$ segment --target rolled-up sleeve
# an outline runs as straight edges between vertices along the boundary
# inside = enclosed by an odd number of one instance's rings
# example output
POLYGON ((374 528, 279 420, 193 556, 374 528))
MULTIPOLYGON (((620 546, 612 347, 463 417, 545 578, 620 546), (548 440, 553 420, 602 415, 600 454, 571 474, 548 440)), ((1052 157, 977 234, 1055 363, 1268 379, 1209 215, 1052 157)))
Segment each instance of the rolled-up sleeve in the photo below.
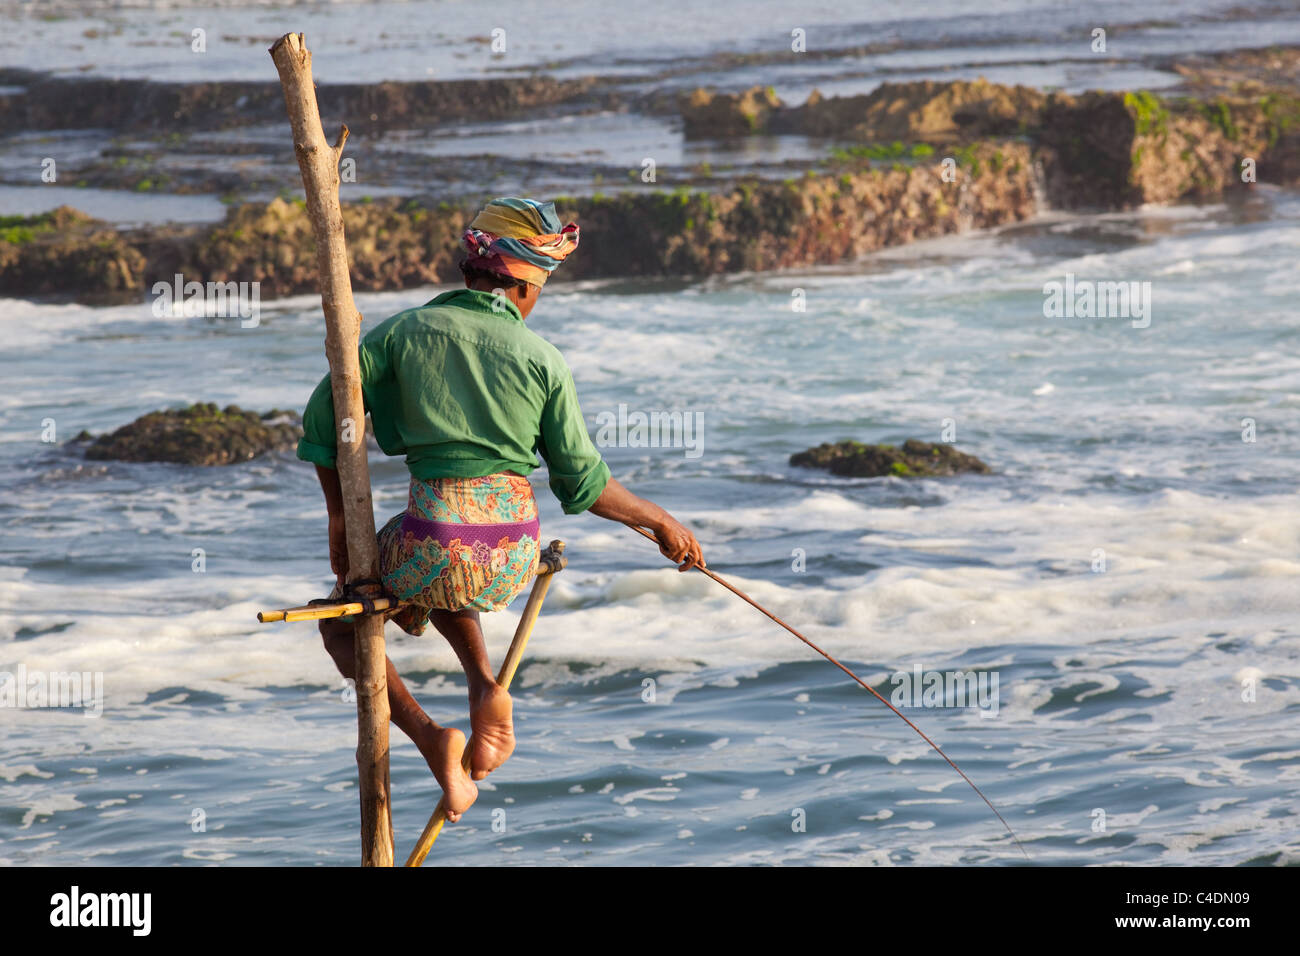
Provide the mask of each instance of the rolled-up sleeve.
POLYGON ((550 488, 567 514, 576 514, 587 510, 597 499, 610 479, 610 470, 592 442, 580 409, 572 376, 566 366, 549 394, 541 416, 538 450, 548 466, 550 488))
POLYGON ((337 441, 335 431, 335 417, 330 374, 326 374, 314 390, 304 410, 302 419, 303 435, 297 446, 297 458, 331 469, 336 467, 337 441))
MULTIPOLYGON (((303 435, 297 446, 297 458, 332 469, 336 467, 337 429, 330 373, 327 373, 314 389, 303 412, 303 435)), ((364 407, 370 413, 372 404, 371 395, 373 386, 388 373, 387 342, 381 327, 360 341, 358 352, 359 366, 361 375, 364 407)))

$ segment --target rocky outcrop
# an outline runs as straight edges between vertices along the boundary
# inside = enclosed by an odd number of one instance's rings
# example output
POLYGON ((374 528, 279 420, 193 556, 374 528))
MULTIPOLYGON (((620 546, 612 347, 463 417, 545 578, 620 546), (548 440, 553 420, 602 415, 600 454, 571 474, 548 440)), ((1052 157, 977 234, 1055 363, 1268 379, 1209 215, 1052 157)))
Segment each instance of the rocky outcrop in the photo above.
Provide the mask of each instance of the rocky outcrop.
POLYGON ((113 227, 64 205, 49 213, 28 217, 0 217, 0 292, 25 295, 66 295, 74 293, 109 294, 137 290, 142 285, 146 263, 145 255, 113 227))
POLYGON ((826 98, 815 90, 803 105, 771 115, 767 127, 773 132, 793 132, 814 136, 871 143, 922 142, 931 144, 968 143, 975 139, 1022 134, 1036 127, 1047 97, 1044 93, 1024 86, 1006 86, 979 79, 974 81, 885 83, 868 95, 826 98))
POLYGON ((717 93, 703 88, 697 89, 683 99, 680 110, 684 125, 684 133, 687 138, 732 137, 752 134, 766 129, 770 116, 783 105, 772 88, 756 86, 740 94, 717 93))
POLYGON ((214 403, 200 403, 184 409, 152 412, 109 434, 93 439, 85 450, 87 459, 144 462, 169 462, 190 465, 222 465, 248 460, 266 452, 292 448, 302 433, 294 413, 276 410, 261 414, 230 406, 220 410, 214 403))
MULTIPOLYGON (((1035 211, 1034 181, 1030 151, 1021 143, 982 143, 963 152, 957 180, 945 183, 936 163, 881 168, 851 164, 837 174, 809 175, 780 182, 745 182, 723 193, 643 191, 556 201, 562 218, 579 220, 588 238, 553 281, 619 276, 697 276, 839 262, 885 247, 973 228, 986 228, 1027 218, 1035 211)), ((262 299, 317 290, 314 240, 302 202, 275 201, 232 208, 223 224, 208 230, 168 228, 128 234, 122 239, 137 255, 128 293, 142 296, 158 281, 171 282, 175 273, 200 282, 259 282, 262 299)), ((388 200, 343 206, 353 285, 357 290, 384 290, 458 279, 459 237, 474 210, 430 201, 388 200)), ((4 268, 0 251, 0 293, 32 294, 27 271, 4 268)), ((106 284, 88 276, 74 288, 103 290, 106 284)))
POLYGON ((1197 54, 1184 54, 1159 60, 1151 65, 1179 74, 1184 80, 1179 92, 1190 92, 1204 100, 1223 95, 1260 95, 1281 91, 1300 96, 1300 47, 1270 47, 1197 54))
MULTIPOLYGON (((1032 145, 1034 158, 1044 169, 1047 201, 1054 207, 1118 209, 1215 195, 1242 182, 1243 160, 1253 160, 1257 180, 1290 186, 1300 181, 1300 96, 1284 84, 1272 90, 1244 80, 1235 93, 1219 93, 1210 98, 1162 97, 1146 92, 1092 92, 1076 96, 979 81, 885 83, 868 95, 825 98, 815 91, 803 105, 788 108, 771 96, 756 107, 759 88, 731 96, 697 90, 682 109, 688 136, 734 135, 740 132, 794 133, 868 145, 839 152, 868 160, 958 153, 988 138, 1016 137, 1032 145)), ((1261 75, 1259 57, 1243 56, 1235 68, 1261 75)), ((1278 50, 1264 61, 1269 65, 1300 60, 1278 50)))
MULTIPOLYGON (((610 196, 557 199, 560 213, 581 223, 586 240, 554 280, 619 276, 697 276, 843 262, 884 247, 1023 220, 1036 213, 1041 196, 1054 207, 1116 209, 1215 195, 1243 185, 1243 162, 1261 183, 1300 184, 1300 98, 1285 89, 1207 99, 1163 98, 1147 93, 1048 94, 979 81, 886 84, 864 97, 820 98, 789 109, 764 87, 733 95, 697 91, 682 106, 690 129, 716 135, 792 130, 850 141, 798 177, 731 181, 711 190, 635 188, 610 196)), ((124 234, 66 208, 44 217, 0 220, 0 295, 142 296, 156 281, 258 282, 262 299, 316 290, 314 243, 302 202, 278 200, 234 206, 217 227, 159 227, 124 234)), ((466 205, 422 198, 351 203, 343 208, 354 287, 363 292, 458 280, 458 236, 474 210, 466 205)), ((355 89, 357 109, 382 92, 382 85, 355 89)))
POLYGON ((1045 167, 1048 203, 1057 208, 1128 208, 1138 205, 1212 196, 1243 185, 1243 161, 1252 161, 1256 180, 1287 186, 1300 182, 1300 99, 1281 92, 1253 98, 1163 99, 1147 92, 1128 93, 1090 93, 1077 97, 1055 94, 1048 101, 1038 130, 1036 154, 1045 167))
POLYGON ((827 443, 791 456, 790 464, 794 466, 827 469, 833 474, 845 477, 931 477, 961 474, 989 474, 993 469, 974 456, 957 451, 951 444, 925 442, 909 438, 901 447, 884 444, 865 444, 854 441, 827 443))
MULTIPOLYGON (((286 124, 283 90, 278 82, 215 82, 181 83, 128 79, 61 77, 16 70, 0 70, 0 88, 10 87, 12 92, 0 92, 0 128, 13 130, 80 129, 181 132, 192 129, 218 129, 272 122, 286 124)), ((321 113, 328 125, 344 118, 354 134, 372 134, 391 129, 426 127, 459 120, 485 121, 523 115, 544 106, 559 106, 579 99, 597 106, 602 101, 597 77, 562 79, 541 75, 511 78, 320 85, 317 92, 321 113)))
MULTIPOLYGON (((179 273, 206 281, 244 281, 260 283, 260 296, 270 298, 317 290, 315 243, 303 201, 274 200, 264 204, 247 204, 233 209, 222 224, 199 235, 180 234, 155 246, 150 252, 150 282, 179 273)), ((357 291, 376 291, 449 281, 459 276, 459 237, 473 212, 444 203, 425 205, 417 201, 387 201, 347 204, 342 207, 352 284, 357 291)))
POLYGON ((970 150, 955 182, 944 183, 938 163, 850 168, 837 175, 808 176, 783 182, 745 183, 723 194, 679 192, 650 195, 625 194, 598 202, 573 201, 571 211, 589 236, 610 237, 611 241, 592 241, 565 263, 566 279, 612 275, 705 275, 745 270, 754 271, 846 261, 884 247, 966 230, 1022 220, 1035 212, 1033 171, 1028 147, 1014 143, 988 143, 970 150))
POLYGON ((1019 134, 1037 126, 1047 95, 1025 86, 1008 87, 980 79, 976 81, 885 83, 869 94, 843 97, 825 97, 815 89, 804 104, 793 108, 783 104, 771 88, 755 87, 740 94, 716 93, 701 87, 682 99, 681 111, 686 138, 732 136, 753 133, 786 133, 869 143, 899 141, 937 144, 1019 134))

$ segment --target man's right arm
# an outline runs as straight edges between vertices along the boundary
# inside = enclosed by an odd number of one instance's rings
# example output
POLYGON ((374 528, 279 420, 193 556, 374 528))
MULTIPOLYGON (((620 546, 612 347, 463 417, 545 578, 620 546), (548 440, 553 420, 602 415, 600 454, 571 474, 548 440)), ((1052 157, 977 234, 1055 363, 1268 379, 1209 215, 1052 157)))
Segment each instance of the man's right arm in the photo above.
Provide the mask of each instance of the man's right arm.
POLYGON ((637 527, 644 527, 652 531, 659 543, 661 552, 679 566, 679 570, 686 571, 695 566, 706 567, 701 547, 694 534, 660 506, 631 492, 611 477, 602 492, 588 510, 601 517, 637 527))
POLYGON ((559 381, 548 397, 541 417, 538 449, 547 463, 551 488, 560 500, 564 511, 572 514, 587 510, 601 517, 633 526, 647 528, 655 535, 662 553, 676 563, 682 571, 705 564, 700 546, 694 535, 663 508, 630 492, 610 475, 608 467, 591 441, 579 406, 572 374, 557 354, 557 366, 553 373, 559 381))

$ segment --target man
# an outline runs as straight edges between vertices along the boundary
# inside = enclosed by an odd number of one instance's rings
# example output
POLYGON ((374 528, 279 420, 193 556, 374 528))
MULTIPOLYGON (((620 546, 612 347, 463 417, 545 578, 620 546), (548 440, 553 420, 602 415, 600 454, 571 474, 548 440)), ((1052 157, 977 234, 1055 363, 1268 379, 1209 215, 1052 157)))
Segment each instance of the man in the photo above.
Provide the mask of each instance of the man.
MULTIPOLYGON (((651 529, 664 553, 684 571, 705 563, 696 537, 658 505, 634 495, 614 479, 588 436, 572 377, 558 350, 524 327, 551 272, 578 246, 577 224, 561 227, 552 204, 511 197, 490 201, 461 237, 468 256, 461 264, 466 286, 387 319, 362 338, 359 355, 364 398, 379 445, 387 455, 405 455, 411 478, 407 508, 378 532, 383 584, 404 606, 389 615, 408 633, 419 636, 430 621, 455 650, 468 679, 472 744, 470 776, 460 766, 466 742, 461 731, 436 724, 414 700, 389 661, 386 676, 393 722, 415 742, 444 791, 448 819, 454 822, 477 799, 476 781, 501 765, 514 750, 511 698, 494 682, 479 621, 479 612, 503 609, 533 578, 540 542, 536 505, 526 476, 536 468, 538 451, 548 465, 550 486, 567 514, 590 511, 604 518, 651 529)), ((329 375, 314 390, 304 413, 298 457, 314 463, 328 506, 331 565, 341 589, 347 570, 344 518, 335 458, 336 429, 329 375)), ((353 627, 343 619, 320 622, 324 644, 343 677, 354 677, 353 627)))

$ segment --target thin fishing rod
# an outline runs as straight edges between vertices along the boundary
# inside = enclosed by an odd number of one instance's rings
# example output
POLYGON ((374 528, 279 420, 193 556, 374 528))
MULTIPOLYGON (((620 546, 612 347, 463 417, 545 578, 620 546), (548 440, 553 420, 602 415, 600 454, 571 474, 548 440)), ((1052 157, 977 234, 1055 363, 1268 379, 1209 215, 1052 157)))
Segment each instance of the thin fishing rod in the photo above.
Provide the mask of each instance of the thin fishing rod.
MULTIPOLYGON (((767 616, 837 667, 884 704, 909 726, 937 752, 971 787, 1001 822, 1028 861, 1028 855, 1014 831, 1002 815, 980 789, 942 749, 891 703, 840 661, 740 590, 705 567, 695 565, 693 569, 698 570, 767 616)), ((628 525, 632 530, 657 543, 655 536, 643 528, 633 525, 628 525)))

